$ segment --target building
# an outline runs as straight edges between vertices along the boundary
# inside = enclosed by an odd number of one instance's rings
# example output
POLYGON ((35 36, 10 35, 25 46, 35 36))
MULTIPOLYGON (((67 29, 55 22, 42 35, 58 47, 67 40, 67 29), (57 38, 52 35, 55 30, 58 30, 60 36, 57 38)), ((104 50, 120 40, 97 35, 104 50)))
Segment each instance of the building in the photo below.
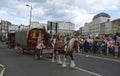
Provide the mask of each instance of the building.
POLYGON ((25 29, 29 29, 29 26, 20 24, 19 26, 18 24, 18 30, 25 29))
POLYGON ((56 34, 57 34, 57 31, 59 27, 58 28, 57 22, 49 21, 47 23, 47 29, 48 31, 51 35, 56 34))
POLYGON ((83 32, 85 36, 86 35, 92 34, 90 32, 91 28, 90 27, 90 23, 85 23, 83 32))
POLYGON ((100 13, 96 15, 95 15, 92 20, 93 21, 89 23, 85 23, 84 28, 84 34, 86 35, 90 35, 94 36, 98 34, 106 34, 111 33, 111 29, 110 31, 111 28, 110 15, 109 15, 106 13, 100 13))
POLYGON ((116 20, 111 21, 111 34, 115 34, 116 32, 120 33, 120 19, 116 19, 116 20))
POLYGON ((71 22, 58 21, 57 20, 58 28, 58 33, 66 34, 70 33, 70 34, 74 33, 74 29, 75 25, 71 22))
POLYGON ((7 34, 9 31, 9 26, 11 26, 11 22, 3 20, 1 20, 1 28, 0 26, 1 30, 1 35, 3 36, 7 36, 7 34))
POLYGON ((79 33, 79 35, 84 35, 84 34, 83 30, 84 32, 84 27, 80 27, 78 31, 79 33))
POLYGON ((43 28, 47 26, 47 24, 36 22, 38 21, 32 21, 31 23, 31 27, 29 28, 43 28))
POLYGON ((111 34, 112 32, 111 28, 112 30, 112 22, 110 21, 106 22, 105 23, 105 34, 111 34))
POLYGON ((93 17, 93 18, 92 22, 89 23, 85 23, 85 24, 83 28, 82 33, 85 35, 89 35, 96 36, 97 34, 101 35, 110 34, 120 33, 120 19, 117 19, 110 21, 110 16, 108 14, 104 13, 100 13, 96 15, 93 17))
POLYGON ((12 25, 8 27, 8 32, 15 31, 19 29, 19 26, 14 24, 10 24, 12 25))
POLYGON ((47 24, 47 29, 52 35, 55 34, 59 33, 62 34, 73 34, 74 33, 74 29, 75 25, 71 22, 59 21, 54 22, 52 21, 48 21, 47 24))

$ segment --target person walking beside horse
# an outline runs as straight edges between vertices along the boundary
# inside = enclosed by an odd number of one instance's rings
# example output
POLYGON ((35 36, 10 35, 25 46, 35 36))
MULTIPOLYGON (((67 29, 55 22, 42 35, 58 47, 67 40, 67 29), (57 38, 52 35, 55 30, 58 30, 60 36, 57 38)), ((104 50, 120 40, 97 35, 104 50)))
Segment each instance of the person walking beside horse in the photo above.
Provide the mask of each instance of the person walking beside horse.
POLYGON ((36 51, 37 59, 43 58, 42 57, 43 48, 45 48, 44 41, 44 39, 38 39, 38 43, 36 47, 37 50, 36 51))

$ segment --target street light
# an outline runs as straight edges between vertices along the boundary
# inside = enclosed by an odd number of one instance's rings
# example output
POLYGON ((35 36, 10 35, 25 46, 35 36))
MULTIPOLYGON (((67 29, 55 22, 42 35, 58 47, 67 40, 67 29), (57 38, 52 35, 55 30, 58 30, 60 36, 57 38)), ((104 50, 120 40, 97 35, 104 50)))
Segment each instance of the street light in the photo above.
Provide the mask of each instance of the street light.
POLYGON ((30 7, 30 17, 29 24, 29 28, 30 30, 31 23, 32 11, 32 5, 28 5, 28 4, 25 6, 30 7))

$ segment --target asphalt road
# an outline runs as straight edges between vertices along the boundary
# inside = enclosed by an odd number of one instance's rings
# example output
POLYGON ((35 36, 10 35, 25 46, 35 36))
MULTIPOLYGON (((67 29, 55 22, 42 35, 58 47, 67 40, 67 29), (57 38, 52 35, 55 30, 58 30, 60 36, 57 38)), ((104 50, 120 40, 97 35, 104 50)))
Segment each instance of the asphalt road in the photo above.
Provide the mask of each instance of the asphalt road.
MULTIPOLYGON (((97 57, 80 54, 81 53, 74 54, 75 59, 76 67, 75 69, 70 69, 69 64, 68 64, 66 69, 64 69, 59 65, 55 64, 57 63, 52 63, 48 57, 47 56, 49 55, 44 55, 44 58, 40 60, 36 60, 34 54, 31 52, 25 54, 21 54, 20 51, 13 49, 11 49, 7 48, 7 46, 0 43, 0 64, 2 64, 4 65, 6 69, 5 68, 4 76, 101 76, 99 75, 106 76, 120 76, 120 61, 118 60, 111 59, 107 58, 103 58, 101 57, 99 58, 97 57)), ((67 60, 68 63, 71 61, 67 60)), ((68 58, 69 60, 69 57, 68 58)))
POLYGON ((75 57, 77 66, 76 64, 76 66, 90 71, 104 76, 120 76, 120 60, 118 60, 106 58, 99 57, 86 55, 76 54, 75 57))
POLYGON ((46 59, 36 60, 33 53, 24 54, 24 55, 19 52, 18 50, 12 49, 7 48, 7 46, 0 43, 0 64, 3 64, 4 65, 6 69, 5 68, 4 76, 96 76, 94 75, 93 74, 82 71, 75 69, 70 69, 70 67, 68 67, 65 69, 64 69, 59 65, 58 65, 55 63, 53 63, 49 60, 45 58, 46 59))

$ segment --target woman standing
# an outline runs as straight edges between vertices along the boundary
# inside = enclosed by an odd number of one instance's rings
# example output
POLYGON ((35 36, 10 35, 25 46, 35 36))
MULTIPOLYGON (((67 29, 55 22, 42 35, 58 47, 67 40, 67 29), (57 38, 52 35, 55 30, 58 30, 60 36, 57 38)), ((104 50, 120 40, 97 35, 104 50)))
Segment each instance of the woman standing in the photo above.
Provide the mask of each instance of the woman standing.
POLYGON ((115 58, 119 57, 118 56, 119 48, 119 42, 116 42, 114 46, 115 58))

